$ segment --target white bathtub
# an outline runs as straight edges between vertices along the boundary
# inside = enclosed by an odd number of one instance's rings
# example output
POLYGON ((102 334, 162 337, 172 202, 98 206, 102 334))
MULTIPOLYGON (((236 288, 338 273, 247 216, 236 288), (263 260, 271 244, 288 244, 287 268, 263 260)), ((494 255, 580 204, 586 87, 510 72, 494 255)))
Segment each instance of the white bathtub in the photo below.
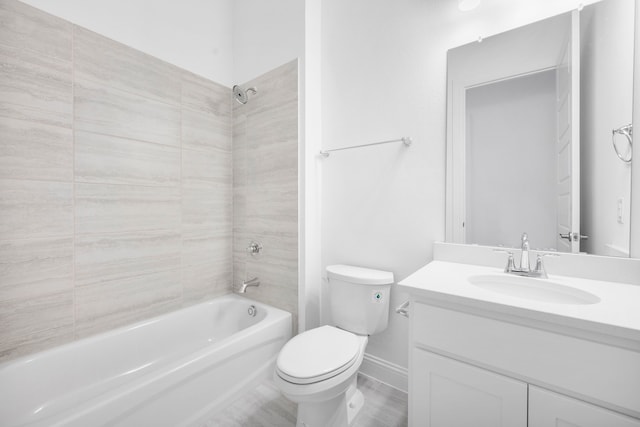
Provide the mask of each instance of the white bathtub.
POLYGON ((291 335, 291 314, 236 295, 229 295, 126 327, 98 335, 0 365, 0 425, 4 427, 25 426, 136 426, 190 426, 198 423, 263 378, 270 378, 277 353, 291 335), (252 304, 258 309, 255 317, 248 315, 248 309, 252 304))

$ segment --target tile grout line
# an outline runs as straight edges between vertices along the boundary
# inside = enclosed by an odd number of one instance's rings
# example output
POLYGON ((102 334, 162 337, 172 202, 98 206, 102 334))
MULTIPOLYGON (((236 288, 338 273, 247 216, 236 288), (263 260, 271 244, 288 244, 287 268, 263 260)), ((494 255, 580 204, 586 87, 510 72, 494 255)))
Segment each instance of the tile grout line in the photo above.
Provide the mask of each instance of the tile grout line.
POLYGON ((231 189, 230 193, 231 197, 230 204, 231 202, 231 232, 230 257, 229 259, 231 264, 230 269, 231 272, 230 277, 230 290, 233 294, 235 290, 235 265, 234 261, 235 253, 234 248, 236 233, 234 225, 234 220, 236 215, 235 196, 235 190, 236 186, 235 181, 234 167, 236 159, 235 151, 234 138, 235 120, 236 116, 233 107, 233 98, 230 96, 229 104, 231 112, 230 126, 231 130, 231 142, 230 146, 231 158, 231 189))
POLYGON ((75 98, 75 25, 71 25, 71 92, 72 112, 71 121, 72 143, 72 211, 73 228, 72 243, 73 247, 72 264, 73 306, 73 339, 75 342, 77 335, 77 300, 76 277, 76 262, 77 258, 76 247, 76 190, 75 173, 76 169, 75 165, 76 153, 75 126, 75 118, 76 114, 75 109, 76 105, 75 98))
POLYGON ((179 74, 179 101, 180 115, 179 134, 180 162, 180 174, 179 178, 180 198, 180 249, 180 306, 185 307, 185 283, 184 248, 184 217, 183 213, 184 209, 184 193, 183 170, 183 155, 184 151, 183 142, 183 105, 184 77, 182 71, 179 74))

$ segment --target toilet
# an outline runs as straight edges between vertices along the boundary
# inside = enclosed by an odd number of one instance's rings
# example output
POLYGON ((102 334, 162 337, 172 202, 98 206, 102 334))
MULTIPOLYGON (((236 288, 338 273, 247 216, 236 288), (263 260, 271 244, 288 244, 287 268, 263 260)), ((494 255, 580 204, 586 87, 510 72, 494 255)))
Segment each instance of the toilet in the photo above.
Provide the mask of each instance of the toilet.
POLYGON ((381 332, 387 328, 391 285, 394 281, 393 273, 348 265, 332 265, 327 267, 329 311, 331 318, 331 324, 308 330, 294 337, 286 343, 278 355, 274 377, 275 383, 285 397, 298 404, 297 427, 345 427, 351 425, 364 403, 362 392, 357 389, 357 373, 363 359, 369 335, 381 332))

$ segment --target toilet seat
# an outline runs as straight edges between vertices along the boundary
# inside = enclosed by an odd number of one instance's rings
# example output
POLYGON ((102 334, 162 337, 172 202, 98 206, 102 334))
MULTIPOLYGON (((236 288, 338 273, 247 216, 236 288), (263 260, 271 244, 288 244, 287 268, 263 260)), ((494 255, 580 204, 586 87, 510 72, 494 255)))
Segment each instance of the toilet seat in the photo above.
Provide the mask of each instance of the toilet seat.
POLYGON ((291 339, 283 348, 278 356, 276 370, 277 374, 284 380, 294 384, 310 384, 322 381, 337 376, 351 367, 358 359, 361 347, 360 341, 355 334, 330 326, 323 326, 304 332, 291 339))

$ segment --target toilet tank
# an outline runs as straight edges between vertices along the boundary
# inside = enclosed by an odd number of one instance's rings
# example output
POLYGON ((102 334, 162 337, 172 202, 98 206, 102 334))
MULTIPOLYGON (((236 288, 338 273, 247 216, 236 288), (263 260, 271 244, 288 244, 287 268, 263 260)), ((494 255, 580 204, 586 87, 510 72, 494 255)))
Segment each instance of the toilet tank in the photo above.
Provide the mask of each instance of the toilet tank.
POLYGON ((391 285, 394 281, 393 273, 385 271, 346 265, 331 265, 326 268, 329 287, 329 304, 332 324, 338 327, 360 335, 370 335, 378 333, 386 329, 388 323, 390 292, 391 285))

